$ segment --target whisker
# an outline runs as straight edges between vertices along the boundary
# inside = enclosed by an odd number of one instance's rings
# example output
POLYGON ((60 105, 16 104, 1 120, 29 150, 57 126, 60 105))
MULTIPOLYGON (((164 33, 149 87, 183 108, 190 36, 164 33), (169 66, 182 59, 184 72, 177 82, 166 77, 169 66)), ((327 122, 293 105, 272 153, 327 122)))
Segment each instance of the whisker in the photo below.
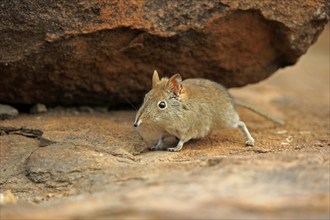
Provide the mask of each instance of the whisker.
POLYGON ((130 104, 134 109, 135 110, 137 111, 137 109, 126 97, 121 94, 119 94, 120 96, 126 100, 126 102, 130 104))

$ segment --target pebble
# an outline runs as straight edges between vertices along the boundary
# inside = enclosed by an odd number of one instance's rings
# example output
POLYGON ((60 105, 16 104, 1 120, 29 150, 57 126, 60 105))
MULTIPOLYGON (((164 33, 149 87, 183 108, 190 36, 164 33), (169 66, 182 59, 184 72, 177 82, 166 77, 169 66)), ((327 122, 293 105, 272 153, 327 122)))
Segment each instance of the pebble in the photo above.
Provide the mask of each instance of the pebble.
POLYGON ((275 133, 281 135, 282 134, 286 134, 287 132, 287 130, 278 130, 280 131, 276 131, 275 133))
POLYGON ((0 104, 0 120, 9 119, 11 119, 17 117, 19 113, 18 110, 8 105, 6 105, 0 104))
POLYGON ((38 103, 34 105, 33 105, 30 110, 30 113, 35 114, 43 113, 47 112, 47 107, 43 104, 38 103))
POLYGON ((325 145, 321 142, 317 142, 313 145, 319 147, 324 147, 325 145))
POLYGON ((258 153, 268 153, 272 151, 269 149, 262 149, 258 148, 260 149, 252 149, 253 152, 258 153))
POLYGON ((44 198, 40 196, 36 196, 33 200, 33 202, 38 203, 42 203, 40 202, 44 201, 44 198))
POLYGON ((83 106, 79 107, 79 109, 80 112, 93 113, 94 111, 94 109, 88 106, 83 106))

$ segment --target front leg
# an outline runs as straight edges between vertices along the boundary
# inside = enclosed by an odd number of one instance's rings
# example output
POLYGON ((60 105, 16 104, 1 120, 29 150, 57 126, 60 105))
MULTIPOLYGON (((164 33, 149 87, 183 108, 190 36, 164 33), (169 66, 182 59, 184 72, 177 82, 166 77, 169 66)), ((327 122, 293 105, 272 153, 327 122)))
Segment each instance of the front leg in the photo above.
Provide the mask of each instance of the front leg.
POLYGON ((159 139, 157 144, 149 148, 151 150, 155 150, 153 151, 158 150, 162 150, 164 145, 164 140, 163 142, 164 136, 162 135, 160 135, 159 139))
POLYGON ((180 139, 180 141, 178 143, 176 147, 172 148, 168 148, 167 150, 173 152, 179 152, 182 148, 184 144, 185 143, 190 139, 186 140, 188 139, 180 139))

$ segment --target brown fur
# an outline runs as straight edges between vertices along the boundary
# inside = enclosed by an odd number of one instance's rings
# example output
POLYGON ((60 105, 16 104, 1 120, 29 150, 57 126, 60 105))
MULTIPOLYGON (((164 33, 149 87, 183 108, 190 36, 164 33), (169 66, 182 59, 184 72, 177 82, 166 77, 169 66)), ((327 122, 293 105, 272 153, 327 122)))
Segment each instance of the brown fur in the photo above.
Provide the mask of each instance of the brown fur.
POLYGON ((166 78, 159 79, 157 71, 155 71, 152 78, 152 84, 153 88, 146 94, 143 104, 137 113, 134 125, 136 127, 142 123, 151 125, 159 131, 159 142, 151 149, 160 150, 163 148, 163 139, 164 135, 169 134, 175 136, 180 140, 175 148, 168 148, 169 151, 180 151, 184 143, 191 139, 204 137, 210 133, 213 129, 230 128, 240 127, 247 140, 245 145, 254 146, 254 141, 245 125, 240 119, 238 114, 235 109, 233 100, 225 88, 219 84, 206 79, 187 79, 182 81, 180 74, 173 75, 170 79, 166 78), (162 109, 157 105, 163 101, 167 103, 166 108, 162 109))

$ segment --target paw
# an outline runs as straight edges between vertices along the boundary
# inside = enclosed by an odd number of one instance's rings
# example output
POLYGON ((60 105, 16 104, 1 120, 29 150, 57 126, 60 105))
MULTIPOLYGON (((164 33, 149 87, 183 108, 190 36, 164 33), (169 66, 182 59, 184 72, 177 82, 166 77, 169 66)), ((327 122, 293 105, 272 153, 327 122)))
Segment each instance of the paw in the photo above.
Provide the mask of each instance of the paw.
POLYGON ((247 140, 245 143, 246 146, 254 146, 255 142, 254 139, 249 139, 251 140, 247 140))
POLYGON ((149 150, 152 151, 156 151, 157 149, 154 145, 153 147, 149 147, 149 150))
POLYGON ((182 149, 179 149, 175 147, 176 148, 168 148, 167 151, 174 152, 178 152, 182 149))
POLYGON ((155 146, 153 146, 148 149, 151 151, 155 151, 162 150, 162 148, 155 146))
POLYGON ((155 151, 162 150, 162 146, 156 145, 149 148, 150 151, 155 151))

